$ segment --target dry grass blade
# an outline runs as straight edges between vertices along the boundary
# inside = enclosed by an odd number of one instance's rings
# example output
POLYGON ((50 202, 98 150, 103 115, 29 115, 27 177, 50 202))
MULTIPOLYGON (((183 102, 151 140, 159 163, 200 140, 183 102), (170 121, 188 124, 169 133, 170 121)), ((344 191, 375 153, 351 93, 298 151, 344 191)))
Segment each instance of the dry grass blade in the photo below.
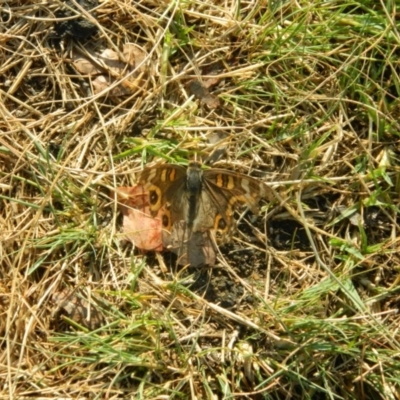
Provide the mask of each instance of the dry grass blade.
POLYGON ((396 2, 303 1, 190 1, 182 2, 69 0, 50 2, 10 0, 0 6, 0 326, 2 352, 0 358, 0 398, 151 398, 395 399, 400 397, 399 356, 400 175, 399 70, 400 29, 396 2), (134 185, 134 176, 146 163, 159 160, 182 164, 195 158, 263 180, 275 191, 273 201, 265 201, 258 217, 248 212, 235 216, 239 226, 231 242, 221 247, 216 267, 207 269, 177 267, 173 254, 143 254, 124 241, 115 190, 134 185), (94 69, 80 74, 75 63, 78 53, 94 69), (190 90, 190 82, 200 82, 199 91, 190 90))

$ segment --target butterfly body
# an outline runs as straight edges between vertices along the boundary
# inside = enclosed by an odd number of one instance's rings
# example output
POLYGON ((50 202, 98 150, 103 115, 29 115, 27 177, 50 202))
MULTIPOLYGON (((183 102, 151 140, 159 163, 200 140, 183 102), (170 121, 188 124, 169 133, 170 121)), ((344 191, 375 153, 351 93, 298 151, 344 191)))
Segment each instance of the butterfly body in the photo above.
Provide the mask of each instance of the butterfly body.
POLYGON ((257 179, 238 173, 222 169, 214 169, 202 170, 199 162, 191 162, 187 168, 178 165, 166 164, 145 168, 139 177, 139 184, 144 186, 149 193, 150 213, 154 216, 161 214, 162 226, 166 231, 171 232, 175 223, 185 221, 187 232, 205 232, 211 230, 217 230, 225 234, 232 229, 234 209, 239 205, 247 205, 253 212, 257 213, 257 204, 260 198, 267 196, 267 188, 257 179))

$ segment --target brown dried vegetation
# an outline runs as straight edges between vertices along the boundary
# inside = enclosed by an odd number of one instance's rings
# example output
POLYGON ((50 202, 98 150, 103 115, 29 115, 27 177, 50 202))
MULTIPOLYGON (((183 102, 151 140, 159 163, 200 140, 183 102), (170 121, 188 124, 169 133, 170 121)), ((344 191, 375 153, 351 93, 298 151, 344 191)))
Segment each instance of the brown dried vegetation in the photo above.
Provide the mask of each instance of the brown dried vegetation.
POLYGON ((119 0, 50 2, 12 0, 0 6, 0 324, 1 339, 0 397, 121 398, 399 398, 399 224, 400 153, 398 112, 400 31, 395 9, 384 8, 384 2, 367 1, 360 5, 344 2, 212 1, 164 2, 119 0), (275 201, 265 205, 258 219, 245 214, 233 241, 221 247, 217 266, 211 269, 177 268, 172 255, 142 254, 121 239, 121 219, 113 195, 117 187, 134 185, 134 175, 147 162, 162 158, 169 162, 184 162, 195 156, 215 165, 248 173, 267 182, 275 192, 275 201), (76 54, 91 60, 107 82, 98 89, 91 74, 77 71, 76 54), (212 106, 188 90, 194 81, 200 82, 212 106), (103 53, 119 59, 117 69, 97 57, 103 53), (131 43, 141 52, 133 62, 124 50, 131 43), (83 25, 65 25, 65 20, 79 18, 83 25))

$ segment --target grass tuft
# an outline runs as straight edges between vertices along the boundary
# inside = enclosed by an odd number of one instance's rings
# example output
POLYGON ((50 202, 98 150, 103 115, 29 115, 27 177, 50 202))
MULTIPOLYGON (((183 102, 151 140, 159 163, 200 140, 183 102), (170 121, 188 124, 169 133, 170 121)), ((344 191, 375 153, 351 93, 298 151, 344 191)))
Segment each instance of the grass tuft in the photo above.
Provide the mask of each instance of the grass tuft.
POLYGON ((0 67, 0 286, 1 398, 39 397, 76 398, 136 398, 395 399, 400 397, 398 332, 400 296, 399 170, 399 64, 400 32, 396 2, 354 1, 190 1, 158 2, 150 1, 24 2, 12 0, 1 8, 0 67), (134 185, 134 175, 147 163, 160 160, 185 165, 193 158, 258 177, 274 189, 274 201, 263 203, 261 217, 237 215, 238 230, 231 242, 221 247, 215 268, 177 268, 172 255, 142 254, 123 240, 117 207, 111 193, 118 187, 134 185), (106 49, 116 52, 125 68, 109 70, 104 56, 90 61, 110 80, 101 93, 96 92, 93 75, 77 72, 76 55, 101 54, 106 49), (89 38, 68 28, 61 36, 56 25, 79 17, 95 34, 89 38), (134 43, 142 49, 143 59, 133 67, 122 55, 124 44, 134 43), (193 81, 210 97, 205 100, 189 90, 193 81), (58 13, 66 6, 68 14, 58 13))

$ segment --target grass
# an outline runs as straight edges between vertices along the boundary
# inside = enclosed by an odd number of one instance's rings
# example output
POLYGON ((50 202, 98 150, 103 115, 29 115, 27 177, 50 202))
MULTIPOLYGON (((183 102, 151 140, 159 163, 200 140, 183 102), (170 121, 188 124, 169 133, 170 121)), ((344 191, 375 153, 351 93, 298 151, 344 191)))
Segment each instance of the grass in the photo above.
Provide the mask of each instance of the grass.
MULTIPOLYGON (((55 14, 63 3, 21 2, 15 0, 0 8, 3 28, 0 38, 0 303, 1 375, 0 398, 55 398, 234 399, 396 399, 400 397, 399 318, 399 195, 400 185, 399 72, 398 61, 400 38, 397 2, 309 1, 254 2, 188 1, 162 2, 102 1, 92 16, 99 30, 91 39, 56 38, 53 33, 55 14), (142 254, 124 240, 118 210, 110 188, 135 185, 134 175, 146 164, 156 160, 185 163, 194 157, 216 161, 216 165, 254 175, 274 188, 275 200, 263 203, 259 218, 243 218, 233 240, 220 248, 219 264, 212 268, 178 268, 167 254, 142 254), (134 83, 124 83, 132 91, 123 97, 93 93, 90 78, 75 71, 72 52, 121 48, 127 42, 137 43, 146 52, 145 73, 134 83), (203 82, 218 77, 209 91, 220 99, 220 108, 209 108, 188 91, 188 83, 195 78, 203 82)), ((113 86, 128 78, 120 74, 113 86)))

